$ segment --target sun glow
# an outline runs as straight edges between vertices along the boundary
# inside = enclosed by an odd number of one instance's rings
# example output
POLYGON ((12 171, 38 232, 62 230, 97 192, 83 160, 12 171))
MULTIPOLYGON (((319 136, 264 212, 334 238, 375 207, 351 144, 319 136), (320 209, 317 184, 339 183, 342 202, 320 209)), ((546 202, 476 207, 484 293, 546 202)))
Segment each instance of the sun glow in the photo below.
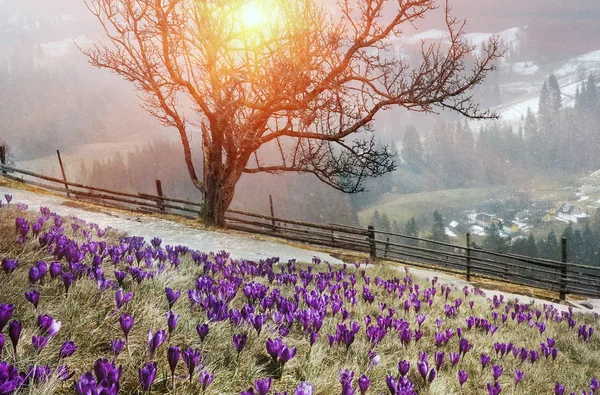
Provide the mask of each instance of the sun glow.
POLYGON ((241 11, 241 19, 244 27, 249 28, 258 28, 262 26, 267 20, 268 16, 267 15, 268 11, 266 11, 263 4, 261 4, 257 1, 251 1, 244 6, 241 11))

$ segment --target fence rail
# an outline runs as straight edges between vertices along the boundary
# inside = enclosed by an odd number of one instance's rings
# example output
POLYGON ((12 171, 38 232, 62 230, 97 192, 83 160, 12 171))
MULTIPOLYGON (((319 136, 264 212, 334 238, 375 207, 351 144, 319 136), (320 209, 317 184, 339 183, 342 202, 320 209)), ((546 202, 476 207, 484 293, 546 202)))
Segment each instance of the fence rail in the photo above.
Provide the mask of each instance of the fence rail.
MULTIPOLYGON (((534 287, 559 293, 563 301, 568 293, 596 297, 600 297, 600 267, 578 264, 567 262, 565 239, 562 244, 563 254, 562 262, 496 252, 472 247, 469 233, 463 246, 376 230, 371 226, 367 229, 337 224, 326 225, 275 217, 271 198, 270 201, 270 216, 237 210, 228 210, 226 217, 227 227, 234 230, 271 236, 297 242, 336 248, 368 254, 373 259, 383 259, 466 276, 469 281, 473 277, 491 278, 528 287, 534 287)), ((68 193, 79 199, 90 199, 95 202, 131 209, 181 215, 200 214, 201 203, 171 198, 164 195, 161 182, 157 180, 157 195, 124 193, 67 181, 65 177, 58 179, 0 164, 0 171, 4 176, 17 181, 62 193, 68 193), (37 181, 15 177, 14 173, 56 184, 50 185, 37 181)))

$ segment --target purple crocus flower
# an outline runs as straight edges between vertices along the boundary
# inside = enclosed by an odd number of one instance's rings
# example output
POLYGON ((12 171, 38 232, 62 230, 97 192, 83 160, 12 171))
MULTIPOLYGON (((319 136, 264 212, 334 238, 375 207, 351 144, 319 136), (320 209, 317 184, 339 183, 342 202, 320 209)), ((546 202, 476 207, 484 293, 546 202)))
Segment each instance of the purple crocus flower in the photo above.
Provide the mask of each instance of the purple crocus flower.
POLYGON ((209 331, 209 325, 205 323, 206 324, 199 324, 196 326, 196 330, 199 336, 202 343, 204 343, 204 340, 207 335, 208 335, 209 331))
POLYGON ((67 358, 71 356, 75 353, 78 348, 78 346, 72 341, 68 341, 62 344, 59 350, 59 358, 62 359, 67 358))
POLYGON ((295 356, 296 352, 296 348, 291 348, 284 344, 281 348, 279 353, 278 355, 282 365, 284 365, 295 356))
POLYGON ((151 330, 149 328, 148 333, 148 339, 149 357, 149 361, 151 361, 157 349, 165 342, 167 338, 167 333, 163 330, 159 330, 153 335, 151 330))
POLYGON ((122 351, 124 347, 125 343, 122 339, 118 338, 114 340, 111 340, 111 349, 115 357, 117 357, 122 351))
POLYGON ((133 296, 132 292, 127 292, 129 293, 124 294, 122 289, 120 289, 116 291, 115 295, 115 299, 117 310, 119 310, 126 304, 130 301, 131 301, 133 296))
POLYGON ((175 315, 172 311, 170 311, 166 314, 168 331, 170 336, 172 334, 176 327, 180 317, 179 315, 175 315))
POLYGON ((564 395, 565 391, 565 386, 558 382, 555 384, 554 391, 555 395, 564 395))
POLYGON ((239 354, 244 348, 246 344, 247 340, 247 335, 244 333, 240 334, 237 334, 233 336, 233 343, 236 350, 239 356, 239 354))
POLYGON ((294 392, 294 395, 313 395, 314 393, 314 387, 311 383, 307 382, 301 382, 296 388, 294 392))
POLYGON ((497 395, 501 393, 501 388, 498 382, 496 381, 492 386, 492 384, 488 382, 486 388, 487 386, 488 395, 497 395))
POLYGON ((181 290, 174 291, 170 288, 166 288, 165 291, 167 300, 169 305, 169 309, 172 310, 173 306, 175 303, 179 298, 181 294, 181 290))
POLYGON ((114 270, 114 274, 116 279, 119 284, 122 285, 122 284, 125 279, 127 275, 127 272, 114 270))
POLYGON ((10 304, 2 303, 0 306, 0 333, 12 317, 14 312, 14 304, 10 304))
POLYGON ((266 350, 268 354, 272 357, 273 361, 277 361, 280 351, 283 345, 283 343, 281 339, 277 339, 273 340, 269 338, 269 339, 266 340, 266 350))
POLYGON ((435 364, 438 371, 439 371, 445 359, 445 353, 443 352, 436 352, 434 356, 435 364))
POLYGON ((481 359, 482 369, 486 367, 490 361, 491 359, 491 357, 489 355, 485 354, 481 354, 481 359))
POLYGON ((211 384, 214 378, 214 373, 209 374, 208 371, 202 370, 200 373, 199 377, 200 385, 201 383, 203 393, 205 392, 207 387, 211 384))
POLYGON ((369 377, 364 374, 359 377, 358 382, 358 387, 362 395, 364 395, 367 391, 371 384, 369 377))
POLYGON ((45 346, 46 346, 48 341, 48 337, 44 336, 32 336, 32 344, 34 348, 37 353, 40 353, 45 346))
POLYGON ((16 269, 18 265, 18 260, 16 259, 3 258, 1 265, 2 269, 5 273, 7 275, 14 272, 16 269))
POLYGON ((62 322, 61 321, 57 321, 54 319, 52 319, 50 323, 50 325, 47 331, 49 336, 52 337, 54 337, 60 330, 62 326, 62 322))
POLYGON ((26 291, 25 293, 25 297, 34 307, 34 309, 37 309, 39 301, 40 295, 39 291, 35 290, 31 291, 26 291))
POLYGON ((200 363, 201 355, 200 350, 196 349, 189 348, 182 352, 182 358, 188 369, 189 377, 191 383, 193 376, 196 369, 200 363))
POLYGON ((58 277, 62 274, 62 268, 59 262, 51 262, 49 269, 49 273, 52 280, 56 279, 58 277))
POLYGON ((463 370, 459 370, 457 375, 460 387, 462 388, 463 384, 468 380, 468 376, 469 376, 467 372, 463 370))
POLYGON ((36 282, 40 280, 41 277, 39 269, 35 266, 33 266, 29 269, 28 278, 29 276, 29 281, 31 284, 35 284, 36 282))
POLYGON ((10 322, 9 327, 9 337, 13 346, 14 353, 16 356, 17 352, 17 347, 20 336, 22 329, 21 321, 19 320, 14 320, 10 322))
POLYGON ((70 287, 73 283, 73 276, 71 273, 67 272, 66 272, 61 275, 65 289, 65 292, 67 295, 70 287))
POLYGON ((175 372, 179 359, 180 359, 180 350, 179 348, 175 346, 170 346, 167 352, 167 358, 169 366, 171 371, 172 377, 172 384, 174 388, 175 372))
POLYGON ((520 369, 515 369, 514 375, 515 381, 515 386, 519 384, 519 382, 523 379, 524 375, 524 372, 519 370, 520 369))
POLYGON ((530 350, 529 356, 530 360, 530 361, 533 365, 537 360, 539 357, 539 353, 535 350, 530 350))
POLYGON ((255 381, 255 387, 257 394, 258 395, 267 395, 271 386, 272 382, 272 378, 270 377, 268 378, 262 378, 255 381))
POLYGON ((134 324, 134 317, 128 314, 122 314, 119 319, 120 325, 122 330, 123 330, 126 342, 127 344, 128 342, 128 336, 134 324))
POLYGON ((403 360, 399 362, 398 366, 398 370, 400 374, 402 377, 406 376, 408 372, 410 369, 410 362, 406 360, 403 360))
POLYGON ((426 380, 429 369, 428 363, 425 361, 419 361, 417 364, 417 369, 423 380, 426 380))
POLYGON ((157 367, 156 363, 152 362, 148 362, 144 367, 138 370, 139 374, 140 382, 143 391, 150 393, 150 390, 155 378, 157 371, 157 367))
POLYGON ((497 381, 500 376, 501 376, 503 372, 503 368, 499 365, 492 365, 492 374, 495 381, 497 381))
POLYGON ((449 355, 449 357, 453 368, 459 361, 460 359, 460 354, 455 352, 451 352, 449 355))
POLYGON ((600 389, 600 382, 594 377, 593 379, 592 377, 590 384, 590 388, 594 394, 600 389))

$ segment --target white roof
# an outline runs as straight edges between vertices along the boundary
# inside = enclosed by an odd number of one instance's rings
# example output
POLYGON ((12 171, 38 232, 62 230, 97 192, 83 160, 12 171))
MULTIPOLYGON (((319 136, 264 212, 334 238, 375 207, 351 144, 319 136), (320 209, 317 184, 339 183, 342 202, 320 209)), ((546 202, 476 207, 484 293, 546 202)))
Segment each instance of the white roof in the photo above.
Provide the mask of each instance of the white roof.
POLYGON ((456 221, 452 221, 449 225, 450 227, 454 228, 460 224, 456 221))

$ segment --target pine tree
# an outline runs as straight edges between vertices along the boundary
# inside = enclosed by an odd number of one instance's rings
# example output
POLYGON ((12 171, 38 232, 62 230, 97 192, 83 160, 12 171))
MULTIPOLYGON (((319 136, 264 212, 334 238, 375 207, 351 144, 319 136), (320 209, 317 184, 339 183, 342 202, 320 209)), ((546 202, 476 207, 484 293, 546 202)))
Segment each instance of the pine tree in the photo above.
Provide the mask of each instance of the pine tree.
POLYGON ((445 232, 445 227, 444 220, 441 214, 436 210, 433 214, 433 222, 431 232, 431 239, 435 241, 444 242, 448 242, 449 240, 448 236, 445 232))
POLYGON ((377 209, 373 212, 371 220, 371 225, 375 227, 376 230, 377 228, 381 222, 381 217, 377 209))
POLYGON ((530 234, 527 240, 526 244, 525 255, 531 257, 535 258, 539 256, 537 246, 533 234, 530 234))
POLYGON ((547 236, 544 254, 542 258, 558 261, 560 261, 561 257, 561 248, 557 240, 554 230, 551 230, 547 236))
MULTIPOLYGON (((413 237, 417 237, 419 236, 419 232, 417 227, 416 222, 414 217, 411 217, 411 219, 407 221, 407 222, 404 229, 404 235, 413 237)), ((405 244, 414 246, 418 245, 418 241, 417 240, 409 239, 404 239, 405 244)))
POLYGON ((540 157, 540 141, 539 136, 538 123, 534 113, 530 108, 528 108, 524 126, 524 136, 527 148, 527 152, 529 157, 530 163, 537 164, 537 161, 540 157))
POLYGON ((390 232, 391 228, 391 224, 387 214, 385 214, 385 213, 381 215, 380 223, 377 225, 376 224, 376 229, 381 230, 385 232, 390 232))
POLYGON ((508 244, 506 240, 501 236, 499 231, 497 227, 493 224, 492 224, 485 239, 484 238, 483 247, 484 249, 493 251, 502 252, 506 252, 508 244))
POLYGON ((549 99, 550 110, 555 114, 559 112, 562 107, 562 96, 559 84, 553 72, 548 79, 549 99))
POLYGON ((546 81, 544 81, 542 88, 540 92, 539 100, 538 105, 538 116, 541 124, 543 119, 544 120, 549 118, 551 113, 551 95, 550 90, 546 81))
POLYGON ((420 173, 423 167, 424 155, 424 149, 416 128, 412 124, 406 128, 406 130, 403 139, 401 154, 402 158, 411 170, 416 173, 420 173))

